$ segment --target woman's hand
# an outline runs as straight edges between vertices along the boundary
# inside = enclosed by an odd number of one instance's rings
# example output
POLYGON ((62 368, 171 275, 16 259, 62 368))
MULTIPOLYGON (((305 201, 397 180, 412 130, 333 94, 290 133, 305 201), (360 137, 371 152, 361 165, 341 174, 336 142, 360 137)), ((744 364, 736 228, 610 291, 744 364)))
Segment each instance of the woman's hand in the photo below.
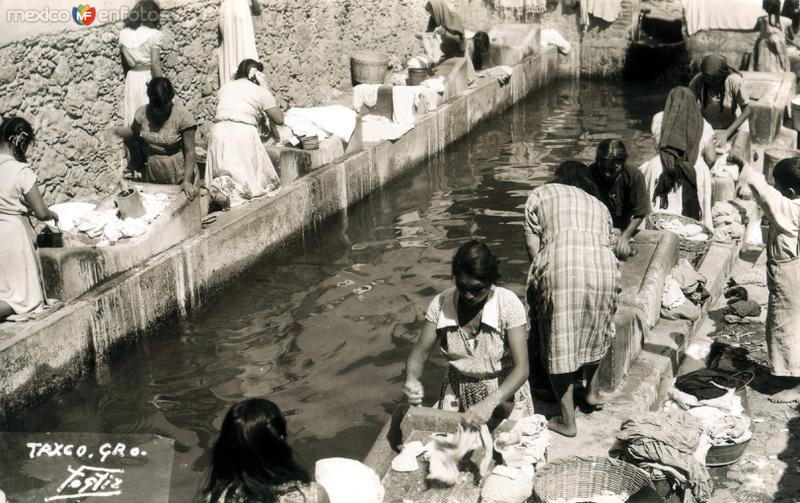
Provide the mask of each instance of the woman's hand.
POLYGON ((48 221, 54 221, 56 225, 57 226, 58 226, 59 218, 58 214, 48 208, 46 214, 40 220, 47 222, 48 221))
POLYGON ((715 145, 719 148, 723 148, 727 142, 727 131, 723 131, 715 133, 714 137, 714 141, 715 145))
POLYGON ((192 201, 195 197, 197 193, 197 190, 194 184, 188 181, 184 180, 180 186, 181 191, 184 193, 189 201, 192 201))
POLYGON ((469 408, 462 416, 461 423, 466 427, 470 427, 477 428, 487 423, 491 418, 495 408, 493 401, 485 399, 469 408))
POLYGON ((422 384, 419 380, 413 379, 408 379, 404 385, 403 390, 407 398, 409 403, 413 405, 421 405, 424 394, 424 388, 422 384))
POLYGON ((631 256, 632 256, 633 252, 629 239, 625 238, 624 236, 620 236, 615 244, 614 251, 619 260, 625 260, 631 256))

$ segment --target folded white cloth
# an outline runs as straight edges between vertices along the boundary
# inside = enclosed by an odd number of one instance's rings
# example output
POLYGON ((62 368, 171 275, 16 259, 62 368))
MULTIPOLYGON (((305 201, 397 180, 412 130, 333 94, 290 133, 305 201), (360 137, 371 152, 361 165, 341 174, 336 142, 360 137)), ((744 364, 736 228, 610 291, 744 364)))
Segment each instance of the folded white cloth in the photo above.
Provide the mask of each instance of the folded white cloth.
POLYGON ((571 49, 571 45, 556 29, 545 29, 541 31, 540 38, 540 45, 543 47, 550 45, 556 46, 561 54, 568 54, 571 49))
POLYGON ((362 141, 366 143, 387 140, 395 140, 401 137, 416 126, 413 124, 400 124, 393 122, 386 117, 373 115, 362 116, 362 141))
POLYGON ((344 106, 338 105, 331 106, 300 108, 290 108, 284 116, 284 123, 293 130, 296 135, 316 135, 321 140, 326 138, 328 134, 334 134, 345 141, 349 142, 355 128, 357 115, 355 111, 344 106))
POLYGON ((353 106, 354 110, 359 111, 363 105, 374 106, 377 102, 378 96, 378 92, 380 85, 376 84, 359 84, 353 88, 354 93, 353 96, 353 106))

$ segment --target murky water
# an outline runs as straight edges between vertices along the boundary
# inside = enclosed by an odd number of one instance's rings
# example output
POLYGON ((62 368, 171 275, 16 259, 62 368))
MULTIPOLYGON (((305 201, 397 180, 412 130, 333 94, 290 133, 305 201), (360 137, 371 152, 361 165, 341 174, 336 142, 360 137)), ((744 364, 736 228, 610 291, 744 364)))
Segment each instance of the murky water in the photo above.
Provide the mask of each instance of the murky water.
MULTIPOLYGON (((503 284, 522 296, 527 266, 522 234, 522 211, 528 191, 546 181, 560 161, 575 158, 589 162, 599 139, 609 136, 624 139, 637 166, 654 151, 649 132, 650 117, 662 107, 666 89, 654 89, 652 84, 637 86, 595 83, 564 83, 533 93, 526 101, 473 131, 468 137, 335 220, 329 221, 281 256, 266 259, 192 315, 167 326, 67 393, 29 411, 11 428, 16 431, 143 432, 167 436, 176 440, 176 457, 171 500, 185 502, 195 497, 209 459, 209 451, 228 406, 245 397, 269 397, 288 413, 292 443, 309 466, 318 458, 332 456, 363 458, 388 415, 401 399, 403 363, 421 326, 429 299, 450 284, 449 262, 454 249, 471 235, 487 241, 502 261, 503 284)), ((444 363, 434 356, 426 368, 425 383, 429 398, 436 394, 444 363)))

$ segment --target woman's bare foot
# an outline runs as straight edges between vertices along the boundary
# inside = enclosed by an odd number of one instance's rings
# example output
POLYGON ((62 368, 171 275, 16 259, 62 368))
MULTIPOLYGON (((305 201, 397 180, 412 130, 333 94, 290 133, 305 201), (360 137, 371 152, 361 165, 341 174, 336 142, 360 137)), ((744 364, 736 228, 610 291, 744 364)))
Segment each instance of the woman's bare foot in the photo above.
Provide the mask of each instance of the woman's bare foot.
POLYGON ((796 387, 779 392, 769 397, 770 402, 783 403, 791 403, 800 401, 800 385, 796 386, 796 387))
POLYGON ((555 432, 567 437, 575 437, 577 433, 577 428, 575 423, 568 424, 563 420, 562 416, 555 416, 548 420, 548 429, 555 432))
POLYGON ((604 403, 599 393, 595 393, 587 392, 584 398, 585 403, 592 412, 602 410, 604 406, 604 403))

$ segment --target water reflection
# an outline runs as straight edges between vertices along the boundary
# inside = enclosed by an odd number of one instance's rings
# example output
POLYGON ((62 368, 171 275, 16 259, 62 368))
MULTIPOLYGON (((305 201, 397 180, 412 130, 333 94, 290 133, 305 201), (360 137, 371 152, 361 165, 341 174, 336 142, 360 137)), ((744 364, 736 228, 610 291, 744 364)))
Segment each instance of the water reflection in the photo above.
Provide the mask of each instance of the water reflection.
MULTIPOLYGON (((449 264, 453 249, 471 235, 487 240, 503 262, 503 285, 522 295, 528 265, 521 230, 522 210, 529 189, 546 182, 562 159, 591 160, 597 140, 613 134, 627 141, 632 163, 640 164, 653 149, 648 130, 650 117, 663 105, 663 93, 651 98, 652 86, 623 88, 615 85, 583 83, 558 85, 538 92, 508 113, 480 125, 467 138, 340 217, 329 220, 280 255, 267 258, 184 320, 168 325, 80 383, 75 390, 32 409, 11 427, 23 431, 151 432, 175 439, 177 452, 173 477, 173 501, 188 501, 195 495, 208 461, 208 453, 228 406, 245 397, 268 396, 290 415, 289 428, 299 452, 310 465, 317 458, 334 455, 363 458, 391 409, 401 400, 402 365, 424 320, 424 311, 431 296, 450 285, 449 264)), ((445 362, 434 356, 425 374, 426 395, 432 400, 437 393, 445 362)))

